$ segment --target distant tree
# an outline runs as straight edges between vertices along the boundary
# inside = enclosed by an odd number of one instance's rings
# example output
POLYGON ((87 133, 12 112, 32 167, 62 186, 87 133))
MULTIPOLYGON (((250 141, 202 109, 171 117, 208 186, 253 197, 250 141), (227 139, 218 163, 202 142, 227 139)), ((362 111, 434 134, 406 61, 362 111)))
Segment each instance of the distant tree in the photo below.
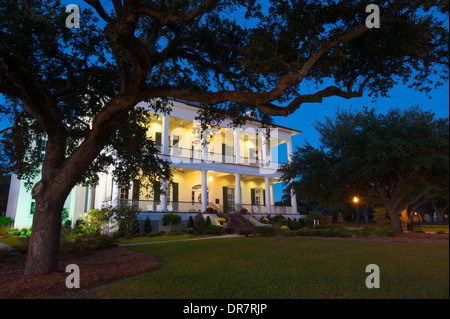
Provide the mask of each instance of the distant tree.
POLYGON ((402 233, 402 224, 399 216, 401 212, 411 206, 419 203, 434 192, 445 193, 448 199, 448 189, 443 186, 441 179, 448 180, 449 174, 449 142, 448 119, 435 118, 433 113, 415 107, 407 110, 392 109, 386 114, 376 114, 375 110, 366 108, 360 112, 338 111, 334 118, 327 118, 324 122, 315 124, 321 136, 319 149, 307 144, 296 151, 292 162, 281 169, 284 181, 303 195, 315 200, 324 205, 336 203, 349 203, 355 194, 373 206, 382 205, 387 211, 394 229, 402 233), (293 178, 297 180, 293 183, 288 183, 293 178))

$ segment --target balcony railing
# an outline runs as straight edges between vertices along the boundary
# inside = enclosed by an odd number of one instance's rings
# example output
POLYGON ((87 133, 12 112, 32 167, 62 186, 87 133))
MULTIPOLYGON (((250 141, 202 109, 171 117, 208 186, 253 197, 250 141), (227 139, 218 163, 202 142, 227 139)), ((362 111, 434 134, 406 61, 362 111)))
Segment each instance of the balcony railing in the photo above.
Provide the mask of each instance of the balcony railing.
MULTIPOLYGON (((144 212, 153 212, 157 213, 161 212, 161 201, 145 200, 120 200, 120 205, 133 206, 144 212)), ((177 212, 181 213, 196 212, 201 212, 201 203, 197 202, 173 202, 169 201, 167 204, 167 212, 177 212)), ((260 205, 242 204, 239 210, 240 212, 243 207, 247 210, 247 214, 268 214, 267 205, 260 205)), ((271 215, 288 214, 292 214, 292 206, 277 206, 271 205, 271 215)), ((224 212, 224 209, 222 205, 216 205, 209 203, 208 207, 212 207, 219 212, 224 212)), ((108 207, 112 205, 112 200, 103 201, 103 206, 108 207)), ((236 209, 234 212, 238 212, 236 209)), ((231 210, 226 212, 232 212, 231 210)))
MULTIPOLYGON (((221 153, 212 152, 208 152, 205 159, 203 157, 203 152, 200 150, 191 149, 187 148, 175 147, 171 146, 173 147, 169 147, 169 154, 165 154, 173 157, 172 162, 176 164, 177 160, 174 158, 178 158, 178 162, 184 162, 184 159, 188 160, 188 162, 195 161, 201 162, 206 160, 209 162, 231 164, 237 164, 249 166, 260 167, 264 167, 277 169, 286 163, 270 160, 266 161, 262 160, 258 157, 249 158, 241 156, 239 164, 235 155, 229 155, 221 153)), ((158 150, 163 153, 162 145, 157 145, 158 150)))

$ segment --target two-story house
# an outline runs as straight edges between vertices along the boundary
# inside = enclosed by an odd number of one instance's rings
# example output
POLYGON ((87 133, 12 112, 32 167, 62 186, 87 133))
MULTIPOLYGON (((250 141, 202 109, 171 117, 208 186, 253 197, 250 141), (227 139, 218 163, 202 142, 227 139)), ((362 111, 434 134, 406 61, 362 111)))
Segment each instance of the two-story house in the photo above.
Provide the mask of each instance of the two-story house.
MULTIPOLYGON (((90 209, 104 206, 124 204, 136 205, 154 219, 160 219, 163 213, 172 212, 191 214, 206 211, 208 206, 225 213, 246 211, 255 216, 265 216, 269 214, 281 214, 295 218, 299 217, 294 193, 291 206, 274 206, 274 184, 280 182, 277 170, 281 165, 278 161, 281 149, 288 153, 283 158, 290 158, 292 151, 292 137, 302 132, 277 125, 270 129, 270 134, 261 128, 261 122, 249 119, 241 128, 232 128, 229 121, 225 120, 219 127, 212 127, 203 131, 199 122, 195 120, 200 106, 180 101, 173 101, 171 115, 156 114, 152 113, 152 120, 148 129, 148 134, 156 143, 160 151, 159 157, 170 161, 171 165, 172 181, 162 180, 158 186, 151 190, 140 189, 138 180, 129 188, 124 188, 114 182, 111 174, 99 173, 99 183, 95 188, 75 187, 67 199, 65 206, 73 222, 90 209), (288 147, 280 147, 283 143, 288 147)), ((8 202, 7 215, 15 219, 15 227, 28 227, 32 225, 33 207, 33 199, 20 180, 13 175, 8 202)), ((139 106, 148 107, 143 101, 139 106)))

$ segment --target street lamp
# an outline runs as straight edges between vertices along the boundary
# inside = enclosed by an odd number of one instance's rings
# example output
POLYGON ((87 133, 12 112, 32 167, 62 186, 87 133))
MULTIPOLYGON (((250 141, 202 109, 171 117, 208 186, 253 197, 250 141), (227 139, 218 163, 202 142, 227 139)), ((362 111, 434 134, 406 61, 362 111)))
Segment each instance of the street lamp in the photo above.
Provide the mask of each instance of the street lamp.
POLYGON ((357 209, 357 205, 359 201, 358 197, 355 196, 353 199, 353 201, 355 204, 355 212, 357 220, 357 225, 359 229, 359 213, 357 209))

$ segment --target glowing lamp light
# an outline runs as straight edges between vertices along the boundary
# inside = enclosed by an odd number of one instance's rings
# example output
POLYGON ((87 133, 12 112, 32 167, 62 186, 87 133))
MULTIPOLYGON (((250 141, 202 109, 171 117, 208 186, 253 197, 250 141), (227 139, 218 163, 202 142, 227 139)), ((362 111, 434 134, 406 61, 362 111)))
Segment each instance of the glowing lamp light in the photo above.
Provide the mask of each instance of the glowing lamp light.
POLYGON ((208 179, 209 182, 213 182, 213 178, 211 175, 208 179))
POLYGON ((355 196, 353 199, 354 204, 355 203, 358 203, 359 201, 359 199, 355 196))

